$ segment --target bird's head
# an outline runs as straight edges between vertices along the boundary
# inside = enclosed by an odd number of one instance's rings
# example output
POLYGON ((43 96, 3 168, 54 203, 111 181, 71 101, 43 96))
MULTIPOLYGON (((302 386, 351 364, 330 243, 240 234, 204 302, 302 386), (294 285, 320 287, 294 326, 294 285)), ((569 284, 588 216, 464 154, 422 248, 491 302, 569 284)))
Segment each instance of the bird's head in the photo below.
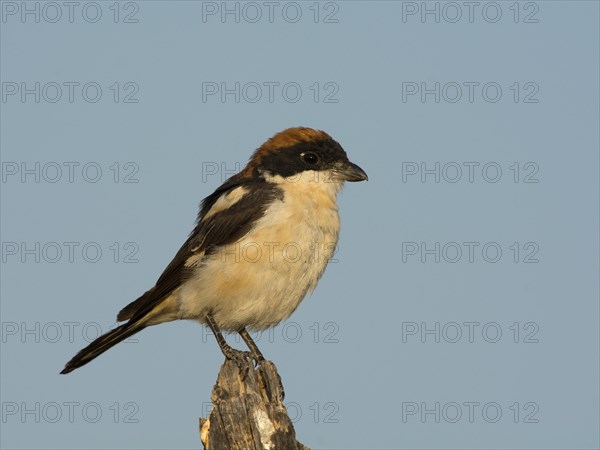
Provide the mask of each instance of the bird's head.
POLYGON ((256 150, 243 172, 243 176, 254 177, 260 177, 272 182, 278 183, 301 182, 301 181, 331 183, 341 186, 344 181, 354 182, 368 180, 368 176, 363 169, 349 160, 346 153, 339 143, 323 131, 302 127, 296 127, 287 129, 278 133, 269 139, 256 150))

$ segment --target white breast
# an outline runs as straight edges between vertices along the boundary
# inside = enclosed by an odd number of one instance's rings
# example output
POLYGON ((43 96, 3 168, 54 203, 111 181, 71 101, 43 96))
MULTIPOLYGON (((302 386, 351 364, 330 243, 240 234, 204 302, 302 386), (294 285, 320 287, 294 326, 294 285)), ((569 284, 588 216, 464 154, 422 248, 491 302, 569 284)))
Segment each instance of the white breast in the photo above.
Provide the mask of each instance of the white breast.
POLYGON ((210 311, 220 328, 236 331, 243 327, 251 329, 263 329, 273 326, 289 317, 309 291, 313 291, 337 245, 340 222, 335 198, 341 187, 339 183, 328 182, 321 174, 307 172, 295 180, 274 179, 284 191, 284 200, 274 202, 250 232, 235 244, 223 247, 197 268, 195 276, 183 285, 179 297, 179 318, 201 320, 210 311))

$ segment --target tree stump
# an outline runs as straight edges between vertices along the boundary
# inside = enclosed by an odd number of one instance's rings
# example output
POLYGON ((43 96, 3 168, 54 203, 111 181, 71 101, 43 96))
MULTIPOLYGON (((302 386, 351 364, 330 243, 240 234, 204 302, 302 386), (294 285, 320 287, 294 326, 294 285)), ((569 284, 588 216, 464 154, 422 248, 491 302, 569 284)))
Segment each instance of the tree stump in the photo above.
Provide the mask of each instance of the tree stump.
POLYGON ((205 450, 288 450, 311 450, 296 440, 295 430, 283 403, 284 393, 280 377, 274 364, 269 361, 263 361, 257 369, 250 367, 243 381, 239 368, 233 361, 225 360, 220 370, 212 395, 213 408, 208 419, 200 418, 200 436, 205 450))

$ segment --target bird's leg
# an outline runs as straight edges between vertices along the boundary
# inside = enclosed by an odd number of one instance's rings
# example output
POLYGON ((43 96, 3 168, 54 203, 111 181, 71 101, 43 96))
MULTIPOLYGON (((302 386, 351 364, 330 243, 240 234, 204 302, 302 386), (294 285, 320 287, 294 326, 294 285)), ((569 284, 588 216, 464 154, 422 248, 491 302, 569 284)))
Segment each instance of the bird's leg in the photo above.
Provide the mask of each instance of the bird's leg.
POLYGON ((242 376, 242 380, 245 379, 249 369, 248 358, 251 355, 250 352, 245 352, 234 349, 227 343, 213 317, 209 313, 206 317, 207 323, 211 329, 219 345, 222 352, 226 358, 235 362, 239 368, 242 376))
POLYGON ((238 332, 243 339, 250 350, 253 358, 258 365, 266 359, 264 357, 258 348, 256 344, 244 326, 238 332))
MULTIPOLYGON (((255 362, 255 367, 260 367, 259 371, 262 371, 261 363, 266 360, 258 348, 256 344, 244 326, 238 332, 245 342, 249 348, 253 359, 255 362)), ((279 374, 275 371, 277 375, 279 386, 279 391, 281 396, 281 400, 283 400, 285 393, 279 374)), ((268 383, 263 383, 269 393, 269 397, 271 397, 271 390, 268 385, 268 383)), ((264 380, 269 378, 262 374, 264 380)))

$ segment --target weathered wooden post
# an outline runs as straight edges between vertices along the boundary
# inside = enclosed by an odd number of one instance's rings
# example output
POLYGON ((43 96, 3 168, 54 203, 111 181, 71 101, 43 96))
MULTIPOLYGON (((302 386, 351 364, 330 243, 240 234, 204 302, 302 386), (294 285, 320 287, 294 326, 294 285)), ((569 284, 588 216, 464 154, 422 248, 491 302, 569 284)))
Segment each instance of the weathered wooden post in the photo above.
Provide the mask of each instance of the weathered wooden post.
POLYGON ((262 361, 258 368, 250 367, 243 381, 238 365, 227 359, 221 367, 217 380, 212 392, 213 409, 207 419, 200 418, 200 436, 205 450, 310 450, 297 441, 292 422, 283 403, 284 395, 280 377, 274 364, 269 361, 262 361))

